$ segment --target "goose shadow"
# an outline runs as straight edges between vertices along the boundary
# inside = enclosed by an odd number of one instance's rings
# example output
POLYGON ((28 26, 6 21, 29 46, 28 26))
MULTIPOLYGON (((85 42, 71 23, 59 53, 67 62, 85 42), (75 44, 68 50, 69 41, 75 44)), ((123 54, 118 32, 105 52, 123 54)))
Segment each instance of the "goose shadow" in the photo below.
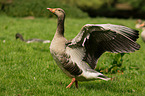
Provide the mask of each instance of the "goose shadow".
POLYGON ((83 82, 79 82, 79 87, 85 87, 85 88, 90 90, 93 89, 103 89, 111 86, 111 85, 105 82, 103 82, 97 81, 99 82, 95 81, 88 81, 90 82, 85 81, 83 82))
POLYGON ((88 90, 94 90, 107 91, 105 90, 112 92, 119 93, 117 92, 122 92, 125 90, 123 89, 119 86, 120 85, 114 82, 116 81, 100 81, 102 82, 98 81, 91 81, 89 82, 80 82, 79 84, 79 88, 86 88, 88 90))

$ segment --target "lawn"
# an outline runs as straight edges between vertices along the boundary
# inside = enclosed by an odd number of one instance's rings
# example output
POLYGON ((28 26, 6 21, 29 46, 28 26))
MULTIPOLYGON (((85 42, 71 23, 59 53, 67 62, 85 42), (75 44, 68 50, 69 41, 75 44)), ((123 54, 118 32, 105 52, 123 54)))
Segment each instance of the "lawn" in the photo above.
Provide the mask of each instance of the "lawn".
MULTIPOLYGON (((100 80, 85 82, 79 82, 79 89, 76 89, 74 86, 69 89, 64 88, 70 83, 71 79, 64 74, 58 67, 55 63, 49 51, 50 44, 36 43, 32 43, 28 44, 19 40, 15 40, 15 33, 21 33, 25 39, 36 38, 50 40, 52 40, 54 33, 55 33, 57 20, 56 18, 36 18, 32 20, 30 19, 19 18, 9 17, 2 15, 0 17, 0 70, 0 96, 32 96, 30 95, 39 96, 48 96, 52 95, 57 96, 143 96, 145 93, 145 52, 144 47, 145 49, 145 44, 140 37, 137 42, 141 45, 141 49, 133 53, 127 54, 123 57, 123 63, 122 67, 126 69, 123 72, 123 74, 119 73, 111 74, 104 74, 114 79, 107 81, 100 80)), ((119 24, 127 26, 134 29, 135 23, 135 19, 119 19, 103 18, 97 17, 99 18, 87 18, 81 19, 67 18, 65 22, 65 35, 67 39, 71 39, 77 35, 80 30, 82 26, 88 23, 99 23, 103 24, 104 23, 119 24)), ((99 67, 105 67, 109 66, 109 64, 113 59, 107 55, 112 53, 107 53, 100 57, 98 64, 99 67)), ((141 32, 141 29, 138 30, 141 32)))

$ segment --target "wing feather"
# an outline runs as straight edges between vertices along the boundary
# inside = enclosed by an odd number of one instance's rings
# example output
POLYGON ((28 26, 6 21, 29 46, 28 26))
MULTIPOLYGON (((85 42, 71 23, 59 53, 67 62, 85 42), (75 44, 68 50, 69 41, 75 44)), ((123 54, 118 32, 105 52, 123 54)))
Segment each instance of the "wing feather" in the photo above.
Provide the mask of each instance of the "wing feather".
POLYGON ((137 40, 138 36, 139 35, 137 30, 134 30, 124 26, 108 24, 87 24, 83 26, 83 27, 77 36, 72 40, 70 44, 67 45, 70 47, 76 47, 78 46, 85 47, 86 53, 85 51, 85 55, 83 59, 84 60, 89 64, 92 69, 94 69, 97 63, 99 57, 106 51, 107 51, 115 53, 123 53, 134 52, 134 51, 139 49, 140 47, 140 45, 135 42, 137 40))

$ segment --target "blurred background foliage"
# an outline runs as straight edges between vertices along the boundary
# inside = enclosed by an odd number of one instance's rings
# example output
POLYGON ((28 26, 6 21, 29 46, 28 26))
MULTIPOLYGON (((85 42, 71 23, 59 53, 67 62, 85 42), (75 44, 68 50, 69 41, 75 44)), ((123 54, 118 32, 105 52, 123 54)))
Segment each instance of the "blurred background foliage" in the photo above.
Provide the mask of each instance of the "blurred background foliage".
POLYGON ((78 17, 83 18, 81 17, 86 17, 88 16, 87 13, 82 12, 80 9, 75 6, 72 6, 68 4, 63 3, 59 0, 6 0, 10 2, 6 2, 5 0, 0 0, 2 2, 1 5, 1 12, 4 13, 5 13, 10 16, 19 17, 31 16, 40 17, 53 17, 52 13, 45 9, 49 7, 52 8, 57 8, 59 7, 64 9, 67 14, 68 17, 78 17))
POLYGON ((144 3, 145 5, 145 0, 0 0, 0 9, 1 7, 0 13, 4 13, 10 16, 21 17, 29 16, 42 17, 53 17, 53 16, 50 12, 48 15, 48 11, 45 9, 48 7, 56 8, 57 7, 63 8, 66 12, 67 13, 67 17, 74 17, 81 18, 90 16, 91 17, 102 16, 106 17, 110 17, 129 18, 140 18, 144 19, 145 17, 145 8, 144 3))

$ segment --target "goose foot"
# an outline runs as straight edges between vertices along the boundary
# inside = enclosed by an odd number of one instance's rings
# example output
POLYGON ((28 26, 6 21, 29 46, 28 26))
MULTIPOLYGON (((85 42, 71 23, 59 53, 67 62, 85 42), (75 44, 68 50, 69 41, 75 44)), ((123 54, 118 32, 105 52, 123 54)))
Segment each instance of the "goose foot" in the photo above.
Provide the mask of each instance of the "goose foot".
POLYGON ((75 87, 78 88, 78 81, 74 78, 73 77, 71 83, 65 88, 70 88, 75 81, 75 87))

